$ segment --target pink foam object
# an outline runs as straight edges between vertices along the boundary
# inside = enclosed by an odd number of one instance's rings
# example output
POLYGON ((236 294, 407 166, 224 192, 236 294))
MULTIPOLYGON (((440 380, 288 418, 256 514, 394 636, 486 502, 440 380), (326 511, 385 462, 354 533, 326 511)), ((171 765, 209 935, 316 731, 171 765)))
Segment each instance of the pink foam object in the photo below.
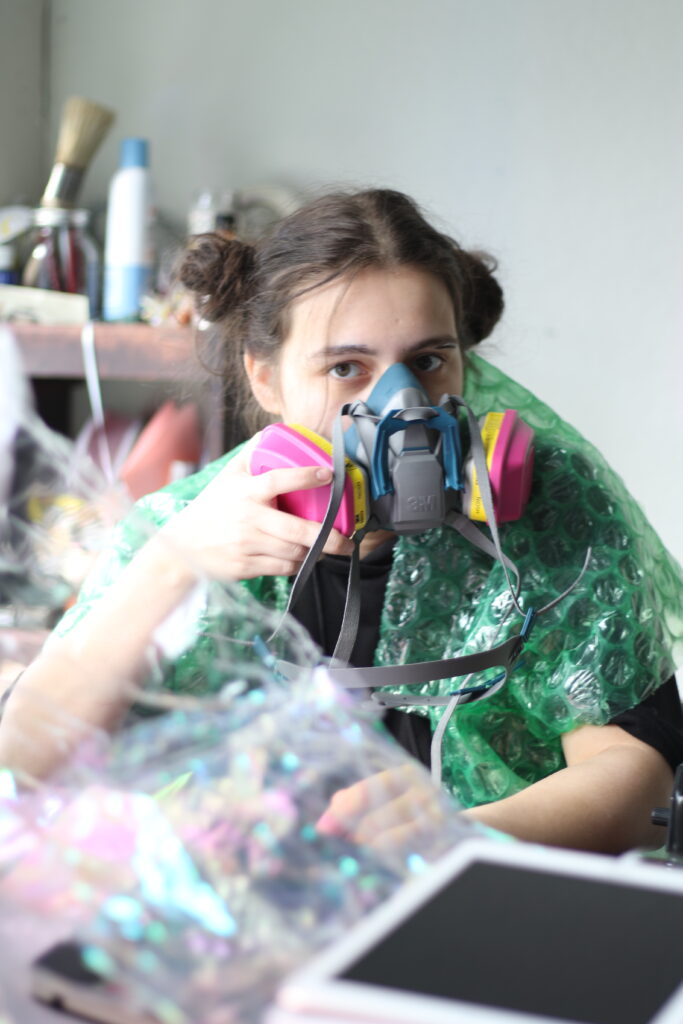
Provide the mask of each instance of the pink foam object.
POLYGON ((507 522, 519 519, 523 513, 530 494, 533 472, 534 455, 533 442, 534 432, 518 415, 515 410, 506 410, 495 445, 489 472, 497 522, 507 522))
MULTIPOLYGON (((332 469, 331 457, 306 436, 284 424, 273 424, 264 429, 258 442, 251 454, 250 471, 253 476, 277 468, 294 468, 306 466, 320 466, 332 469)), ((331 485, 322 485, 315 488, 282 494, 277 497, 277 508, 309 521, 322 522, 328 506, 331 485)), ((348 536, 352 535, 355 529, 352 481, 347 476, 341 505, 333 525, 338 530, 348 536)))

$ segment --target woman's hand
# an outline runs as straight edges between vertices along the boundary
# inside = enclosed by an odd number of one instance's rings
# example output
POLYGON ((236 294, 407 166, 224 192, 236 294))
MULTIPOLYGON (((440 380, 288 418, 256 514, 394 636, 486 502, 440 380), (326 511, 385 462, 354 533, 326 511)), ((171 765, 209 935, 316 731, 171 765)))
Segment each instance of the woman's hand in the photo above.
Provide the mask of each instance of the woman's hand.
POLYGON ((433 787, 422 766, 415 762, 408 762, 403 765, 378 773, 335 793, 327 809, 318 821, 316 827, 323 834, 342 837, 378 850, 397 848, 404 844, 410 844, 442 827, 444 823, 444 807, 437 789, 433 787))
MULTIPOLYGON (((237 580, 276 575, 292 575, 297 572, 319 533, 320 525, 276 509, 276 500, 279 495, 303 489, 310 489, 332 483, 332 471, 321 467, 310 467, 275 469, 256 476, 249 474, 250 445, 246 445, 190 504, 165 525, 160 534, 184 552, 194 567, 214 578, 237 580)), ((323 550, 328 554, 351 555, 354 542, 333 528, 323 550)))

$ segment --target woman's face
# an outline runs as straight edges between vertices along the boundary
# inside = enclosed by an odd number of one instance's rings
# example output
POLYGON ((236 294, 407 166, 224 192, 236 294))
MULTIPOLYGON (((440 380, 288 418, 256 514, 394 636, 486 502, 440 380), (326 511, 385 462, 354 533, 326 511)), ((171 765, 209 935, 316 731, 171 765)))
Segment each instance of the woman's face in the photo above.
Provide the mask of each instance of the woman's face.
POLYGON ((353 277, 340 279, 310 291, 290 305, 290 329, 277 364, 261 362, 248 355, 244 359, 254 394, 263 408, 288 423, 298 423, 330 439, 335 415, 343 404, 357 399, 365 400, 388 366, 401 361, 416 375, 434 404, 445 393, 461 394, 463 365, 456 332, 454 310, 445 285, 431 274, 410 266, 393 269, 367 269, 353 277))

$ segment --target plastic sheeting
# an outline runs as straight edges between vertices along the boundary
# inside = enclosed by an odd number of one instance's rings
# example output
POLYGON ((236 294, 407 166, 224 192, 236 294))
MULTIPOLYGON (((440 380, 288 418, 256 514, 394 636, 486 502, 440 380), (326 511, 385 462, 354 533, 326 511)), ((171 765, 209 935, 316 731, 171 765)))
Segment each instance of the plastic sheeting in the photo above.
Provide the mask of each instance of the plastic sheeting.
MULTIPOLYGON (((443 736, 443 782, 464 806, 471 806, 510 795, 564 766, 560 736, 582 724, 601 724, 639 703, 683 664, 683 574, 615 473, 590 443, 531 393, 481 358, 470 354, 464 397, 477 414, 513 407, 536 432, 534 480, 529 504, 523 519, 500 527, 502 548, 521 570, 521 606, 539 611, 577 580, 590 550, 584 578, 561 603, 538 617, 523 660, 506 685, 492 698, 457 708, 443 736)), ((380 665, 432 660, 485 649, 520 628, 501 567, 448 527, 398 539, 387 589, 375 662, 380 665)), ((66 633, 96 605, 104 588, 118 576, 142 543, 140 518, 157 528, 203 489, 226 462, 226 456, 190 478, 145 499, 137 506, 139 516, 122 523, 115 546, 59 628, 66 633)), ((196 608, 204 622, 195 644, 164 666, 164 686, 177 692, 193 692, 213 686, 211 667, 217 635, 213 611, 196 608)), ((289 580, 270 576, 241 584, 262 603, 283 611, 289 594, 289 580)), ((408 695, 448 695, 461 681, 448 679, 407 690, 408 695)), ((443 709, 409 709, 428 714, 436 727, 443 709)))
MULTIPOLYGON (((0 916, 3 933, 26 937, 0 959, 0 990, 11 997, 3 1009, 14 1024, 34 1019, 26 1004, 26 952, 40 936, 76 935, 87 965, 116 984, 121 1003, 167 1024, 256 1020, 283 974, 349 927, 406 879, 472 832, 453 801, 379 729, 376 717, 332 685, 304 631, 293 622, 284 623, 271 650, 264 642, 280 620, 237 587, 226 587, 198 578, 197 587, 154 635, 149 654, 157 669, 142 690, 125 680, 132 706, 126 722, 112 736, 78 721, 56 695, 33 692, 23 679, 6 706, 22 701, 26 734, 13 735, 12 754, 24 771, 0 770, 0 916), (175 695, 164 688, 167 665, 198 649, 205 652, 193 671, 206 674, 203 697, 175 695), (49 743, 59 765, 46 781, 31 777, 32 757, 49 743), (273 651, 294 665, 292 679, 284 679, 274 665, 273 651)), ((49 433, 24 404, 15 406, 14 428, 4 434, 2 602, 12 621, 0 628, 0 662, 27 663, 35 651, 17 642, 15 626, 58 612, 80 582, 81 570, 111 544, 115 507, 90 467, 72 462, 68 444, 49 433), (36 496, 53 515, 32 517, 28 509, 36 496)), ((66 646, 56 663, 60 694, 90 685, 82 663, 66 646)), ((138 538, 154 530, 149 518, 132 512, 138 538)))
POLYGON ((417 765, 406 769, 405 757, 321 674, 286 686, 259 687, 240 700, 208 704, 199 700, 124 730, 108 744, 95 736, 59 780, 33 794, 2 801, 4 841, 0 847, 0 900, 33 913, 71 919, 92 966, 124 983, 132 1003, 170 1021, 210 1020, 222 1006, 231 1021, 257 1017, 282 974, 335 937, 393 891, 400 882, 470 833, 449 799, 433 788, 428 776, 417 765), (397 830, 387 845, 355 843, 352 822, 339 819, 334 829, 319 826, 336 793, 362 779, 375 779, 375 795, 387 800, 388 786, 408 770, 410 787, 409 836, 397 830))
MULTIPOLYGON (((600 724, 641 702, 683 663, 683 574, 618 476, 587 440, 531 393, 481 358, 471 355, 464 396, 478 415, 493 409, 513 408, 535 430, 535 469, 530 501, 523 519, 499 527, 503 550, 521 569, 522 607, 540 610, 579 577, 589 547, 591 554, 583 581, 562 601, 537 619, 521 665, 492 699, 458 708, 450 720, 443 744, 443 780, 466 806, 504 797, 564 766, 560 736, 581 724, 600 724)), ((511 605, 502 568, 447 529, 399 540, 386 597, 382 635, 377 655, 377 664, 417 661, 480 650, 520 628, 515 612, 500 626, 511 605)), ((411 693, 448 694, 454 681, 445 680, 411 689, 411 693)), ((428 710, 434 726, 444 709, 428 710)))
POLYGON ((0 327, 0 626, 47 626, 77 592, 100 550, 111 541, 113 525, 129 506, 123 492, 107 486, 93 464, 87 459, 74 457, 71 442, 46 427, 32 409, 28 387, 23 376, 18 354, 9 331, 0 327))

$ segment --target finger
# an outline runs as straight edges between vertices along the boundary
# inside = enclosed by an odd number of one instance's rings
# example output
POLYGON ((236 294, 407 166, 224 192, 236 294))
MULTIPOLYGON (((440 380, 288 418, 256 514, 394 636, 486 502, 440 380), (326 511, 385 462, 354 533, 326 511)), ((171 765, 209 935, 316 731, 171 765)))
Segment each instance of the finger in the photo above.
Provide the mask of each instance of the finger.
MULTIPOLYGON (((309 552, 310 545, 317 535, 316 525, 270 508, 250 503, 231 530, 229 543, 215 565, 215 571, 220 575, 227 575, 231 578, 254 578, 260 570, 265 575, 294 575, 298 572, 309 552)), ((344 545, 353 545, 348 539, 339 534, 338 550, 343 554, 349 553, 344 545)))
POLYGON ((280 495, 302 490, 307 490, 331 484, 333 477, 332 469, 324 467, 307 466, 303 467, 281 468, 270 470, 254 477, 254 486, 252 493, 258 500, 267 501, 272 501, 280 495))
POLYGON ((415 785, 423 782, 421 776, 423 769, 414 762, 410 761, 402 765, 375 774, 335 793, 326 811, 319 821, 326 828, 341 827, 345 829, 375 808, 383 806, 415 785))
POLYGON ((318 820, 314 826, 319 834, 342 838, 348 837, 351 830, 328 809, 323 814, 318 820))
MULTIPOLYGON (((320 530, 320 523, 304 519, 291 513, 284 512, 269 505, 261 505, 257 503, 250 508, 250 522, 263 533, 279 540, 302 546, 306 553, 318 537, 320 530)), ((332 530, 323 549, 327 554, 349 555, 353 552, 354 542, 336 530, 332 530)))
POLYGON ((433 826, 441 817, 439 809, 431 794, 423 789, 413 788, 399 797, 373 810, 364 816, 353 832, 353 839, 357 842, 365 844, 372 842, 381 834, 388 830, 410 823, 416 829, 422 829, 433 826))
POLYGON ((260 506, 254 506, 256 513, 253 521, 248 527, 244 524, 233 535, 231 544, 226 550, 227 559, 239 578, 252 578, 260 574, 270 576, 274 575, 289 576, 295 575, 299 571, 308 552, 306 545, 275 537, 261 529, 257 521, 259 513, 263 511, 260 506))
POLYGON ((367 809, 369 797, 365 780, 345 789, 337 791, 333 796, 328 806, 316 823, 316 829, 323 834, 340 836, 348 835, 367 809))
POLYGON ((246 560, 251 560, 257 557, 274 560, 286 565, 295 567, 293 571, 298 571, 308 552, 308 548, 303 545, 284 540, 259 532, 256 536, 249 538, 239 545, 242 557, 246 560))
MULTIPOLYGON (((233 478, 238 475, 250 479, 245 491, 240 491, 263 508, 275 513, 265 516, 255 512, 253 506, 249 511, 249 523, 259 527, 264 533, 305 546, 307 550, 313 545, 320 531, 320 523, 302 518, 273 507, 274 500, 281 494, 299 490, 311 489, 331 482, 332 472, 324 467, 301 467, 272 470, 253 478, 249 473, 249 449, 257 442, 258 435, 254 436, 240 452, 225 466, 212 483, 214 490, 219 487, 234 487, 233 478)), ((332 529, 323 548, 324 554, 351 555, 354 547, 353 542, 338 530, 332 529)))
POLYGON ((264 555, 255 555, 244 561, 230 574, 230 578, 241 579, 251 579, 263 576, 295 576, 298 572, 302 563, 284 559, 279 559, 264 555))
POLYGON ((386 803, 389 797, 399 796, 414 786, 423 784, 426 776, 423 766, 411 758, 403 763, 368 776, 362 783, 366 788, 370 798, 369 805, 376 806, 386 803))
POLYGON ((349 833, 374 807, 385 804, 392 794, 387 787, 387 777, 393 773, 389 770, 369 777, 335 793, 332 798, 328 807, 315 826, 323 831, 335 834, 339 832, 349 833))
POLYGON ((394 853, 412 846, 421 836, 422 830, 413 823, 405 823, 405 824, 386 830, 364 844, 376 851, 394 853))
POLYGON ((422 785, 427 777, 424 767, 412 758, 401 764, 385 770, 372 777, 377 785, 382 787, 384 791, 398 796, 407 789, 416 785, 422 785))

